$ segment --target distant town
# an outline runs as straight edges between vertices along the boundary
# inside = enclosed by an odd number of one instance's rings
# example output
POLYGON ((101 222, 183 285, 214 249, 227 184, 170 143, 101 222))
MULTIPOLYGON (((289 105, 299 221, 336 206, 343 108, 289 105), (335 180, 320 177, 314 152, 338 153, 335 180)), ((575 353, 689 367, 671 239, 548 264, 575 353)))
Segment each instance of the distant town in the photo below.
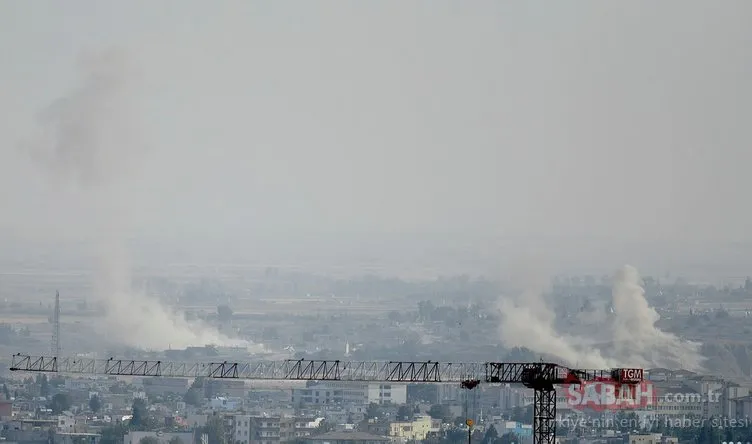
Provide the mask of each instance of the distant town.
MULTIPOLYGON (((178 282, 174 277, 142 277, 138 288, 149 288, 151 297, 180 311, 184 317, 251 345, 197 345, 180 349, 144 350, 129 342, 126 331, 116 338, 98 334, 95 320, 106 317, 106 307, 71 277, 46 275, 46 285, 61 288, 58 306, 52 291, 40 291, 37 298, 5 298, 0 336, 4 360, 0 414, 3 440, 14 443, 191 444, 223 444, 427 442, 432 443, 467 442, 498 443, 533 442, 533 390, 516 384, 483 384, 470 390, 456 384, 319 381, 268 381, 233 379, 112 376, 90 373, 68 374, 9 371, 10 357, 16 353, 51 356, 50 350, 61 349, 61 355, 83 359, 132 359, 190 363, 301 359, 484 362, 491 358, 512 363, 557 359, 522 347, 501 347, 497 301, 506 284, 467 276, 421 281, 368 277, 343 280, 268 268, 246 271, 241 278, 178 282)), ((744 303, 752 293, 752 282, 747 278, 720 288, 676 278, 644 277, 645 298, 661 314, 660 328, 701 344, 708 370, 704 373, 664 368, 645 368, 646 383, 636 395, 650 399, 638 405, 610 404, 601 386, 559 387, 556 402, 557 442, 642 442, 648 437, 664 442, 695 442, 744 441, 752 437, 752 381, 748 348, 742 340, 749 328, 751 307, 744 303)), ((612 287, 611 276, 554 278, 545 297, 553 302, 560 327, 568 331, 581 325, 571 320, 598 305, 608 314, 612 287)), ((17 277, 19 289, 25 278, 17 277)))

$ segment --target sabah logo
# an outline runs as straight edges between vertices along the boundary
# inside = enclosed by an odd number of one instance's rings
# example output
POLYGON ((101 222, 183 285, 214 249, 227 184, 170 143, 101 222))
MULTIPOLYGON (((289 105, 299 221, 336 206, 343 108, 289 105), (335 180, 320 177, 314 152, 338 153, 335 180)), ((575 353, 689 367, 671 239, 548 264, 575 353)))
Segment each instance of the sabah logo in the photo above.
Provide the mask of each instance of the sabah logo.
POLYGON ((655 394, 654 388, 650 382, 646 381, 636 384, 619 384, 611 380, 584 382, 577 384, 567 384, 564 389, 568 405, 572 408, 583 410, 593 410, 598 411, 628 409, 641 409, 654 404, 655 394))

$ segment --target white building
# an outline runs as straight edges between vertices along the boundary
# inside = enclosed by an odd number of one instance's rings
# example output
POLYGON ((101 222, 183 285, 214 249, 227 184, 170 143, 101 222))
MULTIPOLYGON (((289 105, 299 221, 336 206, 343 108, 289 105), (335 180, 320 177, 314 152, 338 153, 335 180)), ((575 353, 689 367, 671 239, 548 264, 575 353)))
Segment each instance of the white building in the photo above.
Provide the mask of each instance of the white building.
POLYGON ((70 412, 67 411, 57 416, 57 430, 63 432, 74 432, 77 421, 75 416, 70 412))
POLYGON ((210 408, 213 410, 228 411, 232 411, 240 409, 243 405, 243 400, 238 398, 217 397, 210 400, 210 408))
POLYGON ((310 404, 353 404, 360 405, 373 403, 380 404, 386 404, 391 403, 397 405, 406 403, 407 388, 406 384, 382 383, 363 383, 349 382, 330 381, 312 384, 305 388, 292 390, 292 402, 310 404))

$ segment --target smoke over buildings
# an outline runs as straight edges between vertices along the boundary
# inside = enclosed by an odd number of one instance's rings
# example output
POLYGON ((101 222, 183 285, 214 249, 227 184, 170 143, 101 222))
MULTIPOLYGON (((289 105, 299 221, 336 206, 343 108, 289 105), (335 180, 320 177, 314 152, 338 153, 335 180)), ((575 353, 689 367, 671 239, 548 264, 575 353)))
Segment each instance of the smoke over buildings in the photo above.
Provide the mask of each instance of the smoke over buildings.
POLYGON ((525 284, 530 290, 501 296, 498 307, 501 317, 500 333, 503 344, 508 347, 525 347, 537 353, 558 359, 568 365, 587 368, 622 367, 651 367, 684 368, 690 370, 702 370, 704 358, 700 355, 700 345, 682 340, 676 336, 658 329, 655 324, 661 318, 646 300, 639 273, 634 267, 625 266, 616 274, 613 285, 611 303, 613 314, 596 309, 578 315, 578 319, 584 318, 582 324, 587 326, 588 334, 568 335, 556 330, 554 313, 545 297, 545 289, 535 285, 525 284))
POLYGON ((249 345, 242 341, 233 340, 206 325, 185 322, 184 316, 133 288, 128 250, 126 242, 131 228, 130 217, 139 211, 138 203, 129 195, 128 181, 137 179, 139 169, 148 158, 147 144, 142 140, 135 108, 137 92, 134 67, 125 51, 112 50, 90 55, 79 60, 83 83, 69 94, 55 101, 39 115, 38 130, 32 139, 24 145, 56 189, 73 190, 78 198, 87 200, 87 217, 96 224, 98 270, 94 281, 95 296, 106 306, 107 314, 99 326, 105 338, 130 346, 162 349, 211 343, 219 345, 249 345))

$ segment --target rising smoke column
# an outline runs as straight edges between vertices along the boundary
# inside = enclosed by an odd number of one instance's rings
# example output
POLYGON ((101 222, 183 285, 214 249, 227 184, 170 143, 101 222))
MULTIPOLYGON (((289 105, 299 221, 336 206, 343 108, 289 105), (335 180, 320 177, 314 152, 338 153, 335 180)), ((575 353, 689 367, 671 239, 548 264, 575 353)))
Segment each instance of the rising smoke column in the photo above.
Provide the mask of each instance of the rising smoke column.
POLYGON ((107 337, 131 346, 158 349, 210 344, 225 345, 249 345, 243 341, 233 340, 199 323, 187 323, 182 314, 171 311, 156 300, 132 288, 126 240, 130 225, 129 219, 138 209, 128 191, 126 180, 133 177, 147 157, 146 145, 136 137, 140 134, 134 110, 136 93, 134 72, 126 53, 120 50, 111 50, 83 57, 80 63, 83 79, 82 85, 70 94, 54 102, 40 114, 38 135, 25 146, 56 187, 77 188, 81 197, 89 202, 87 218, 97 224, 97 255, 100 269, 94 283, 96 294, 106 306, 107 316, 102 326, 107 337))
POLYGON ((684 341, 672 334, 660 330, 655 325, 660 318, 659 314, 651 307, 646 299, 639 272, 634 267, 625 266, 617 274, 614 281, 612 300, 615 315, 611 322, 612 342, 614 349, 612 354, 622 362, 638 366, 647 366, 685 369, 695 371, 703 370, 704 359, 700 353, 700 344, 684 341))
POLYGON ((555 329, 555 313, 551 309, 544 298, 547 287, 542 279, 531 273, 529 271, 516 275, 521 280, 520 285, 525 290, 512 292, 501 296, 498 302, 498 310, 501 318, 500 331, 502 343, 507 347, 525 347, 537 353, 551 357, 557 357, 565 365, 597 368, 608 367, 609 363, 598 350, 588 349, 587 342, 558 333, 555 329))
POLYGON ((704 358, 699 354, 699 344, 683 341, 676 336, 658 329, 655 325, 659 318, 658 314, 647 302, 637 269, 627 265, 616 274, 612 294, 613 316, 596 311, 592 320, 592 337, 566 335, 556 331, 554 314, 543 296, 545 292, 543 287, 527 283, 525 291, 501 296, 498 305, 501 318, 500 331, 502 343, 507 347, 525 347, 537 353, 557 358, 565 365, 596 368, 621 367, 654 367, 681 368, 701 372, 704 358), (593 338, 597 338, 601 348, 593 347, 593 338))

